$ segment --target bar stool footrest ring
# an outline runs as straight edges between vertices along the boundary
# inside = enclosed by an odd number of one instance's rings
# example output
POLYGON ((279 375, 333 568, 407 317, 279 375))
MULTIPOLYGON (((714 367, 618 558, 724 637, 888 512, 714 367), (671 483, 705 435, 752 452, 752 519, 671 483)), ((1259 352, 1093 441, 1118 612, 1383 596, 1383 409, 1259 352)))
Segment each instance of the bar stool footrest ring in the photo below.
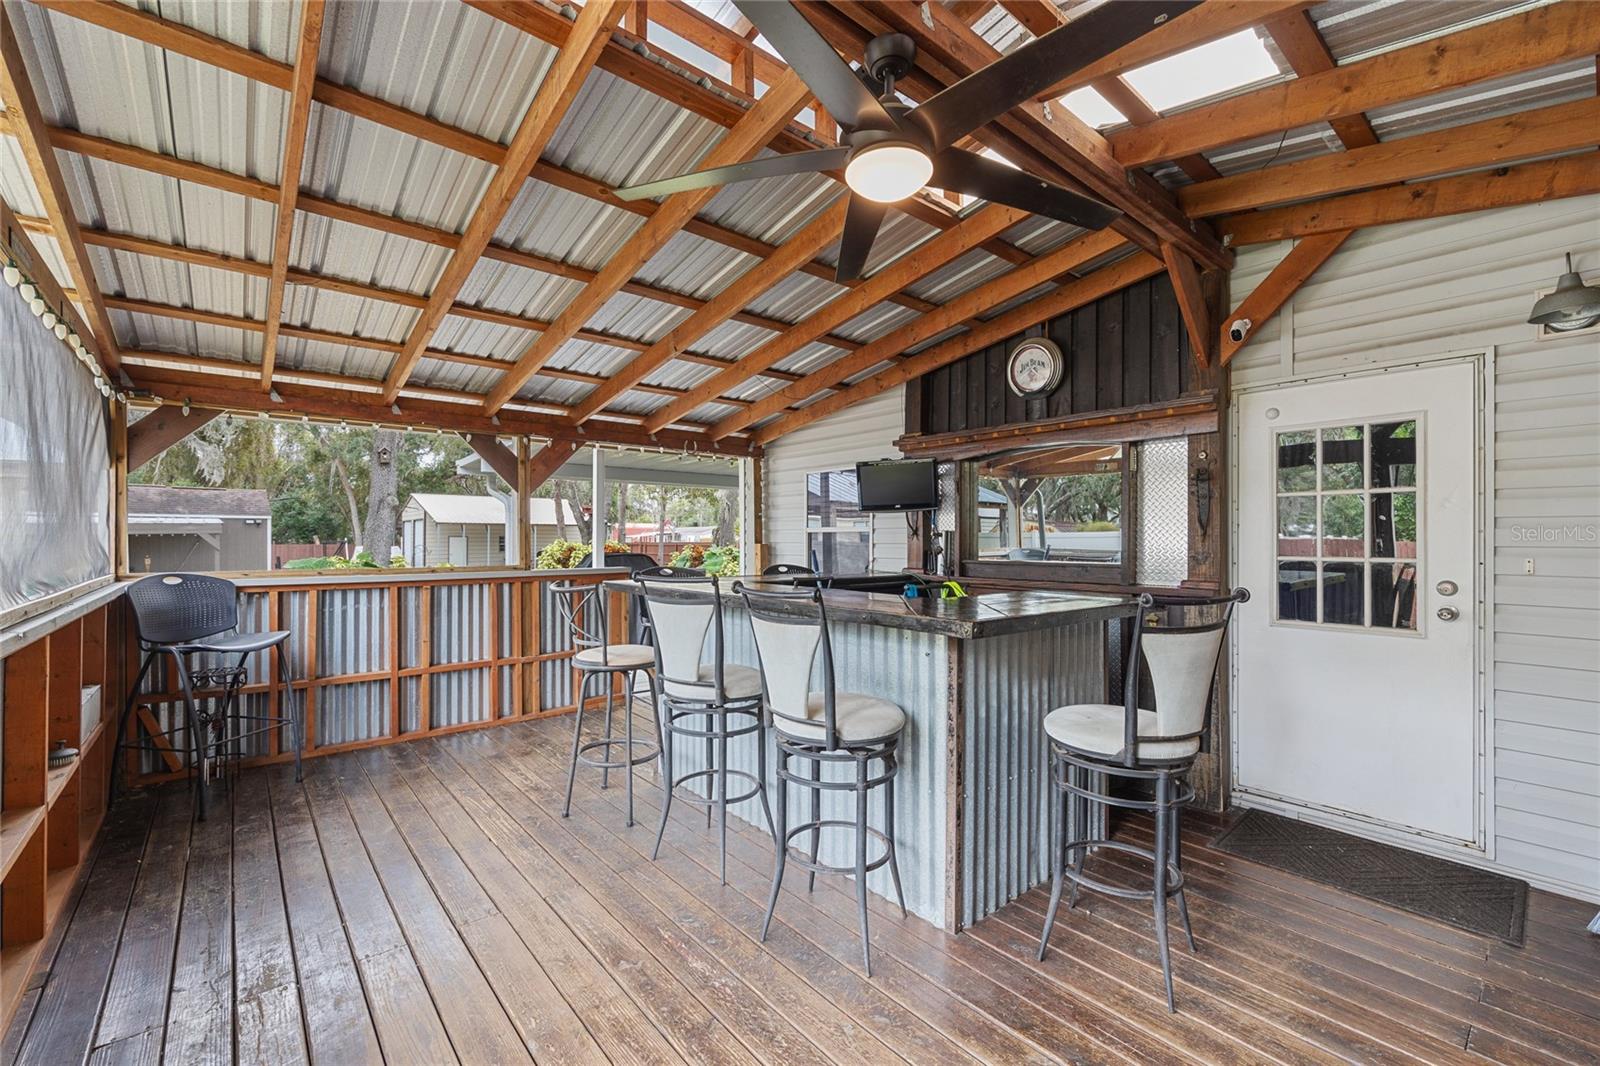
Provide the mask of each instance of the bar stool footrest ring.
POLYGON ((636 738, 630 742, 626 737, 593 740, 584 743, 578 748, 577 764, 602 769, 625 769, 631 766, 645 764, 655 759, 660 753, 660 748, 652 741, 648 739, 636 738), (643 754, 637 754, 625 759, 602 759, 591 757, 586 753, 598 749, 607 749, 608 755, 610 747, 614 745, 626 745, 631 743, 636 749, 644 749, 643 754))
POLYGON ((757 798, 765 791, 754 774, 738 770, 727 770, 725 776, 750 783, 751 787, 749 791, 735 796, 729 796, 724 800, 711 796, 701 796, 692 792, 680 791, 680 787, 693 779, 714 777, 719 771, 714 768, 689 772, 679 777, 670 786, 676 799, 701 807, 709 806, 714 807, 723 802, 729 805, 740 803, 757 798))
MULTIPOLYGON (((813 862, 808 855, 796 854, 790 843, 794 837, 802 833, 829 828, 839 828, 853 831, 858 828, 854 821, 823 819, 790 827, 786 835, 785 844, 787 852, 786 861, 808 871, 852 875, 857 871, 853 863, 847 866, 836 866, 819 861, 813 862)), ((868 836, 882 845, 884 849, 880 855, 865 864, 865 871, 870 872, 887 864, 892 853, 892 844, 883 832, 868 825, 865 830, 868 836)))
MULTIPOLYGON (((1153 889, 1135 889, 1110 884, 1073 869, 1069 859, 1074 851, 1095 848, 1105 848, 1128 854, 1154 864, 1157 860, 1153 850, 1140 846, 1112 840, 1096 839, 1071 842, 1063 846, 1067 859, 1062 873, 1067 881, 1115 897, 1134 900, 1152 900, 1155 894, 1153 889)), ((1169 897, 1175 895, 1184 888, 1182 871, 1174 864, 1168 862, 1165 894, 1169 897)))

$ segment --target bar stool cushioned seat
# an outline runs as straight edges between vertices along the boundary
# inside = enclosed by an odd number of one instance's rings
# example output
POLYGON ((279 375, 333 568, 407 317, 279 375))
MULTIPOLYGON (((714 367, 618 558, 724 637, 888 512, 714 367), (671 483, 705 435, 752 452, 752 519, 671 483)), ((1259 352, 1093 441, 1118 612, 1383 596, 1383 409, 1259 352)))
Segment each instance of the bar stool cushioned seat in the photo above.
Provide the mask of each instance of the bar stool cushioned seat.
POLYGON ((655 654, 652 646, 640 644, 617 644, 601 647, 590 647, 579 651, 572 660, 578 668, 601 668, 609 670, 617 670, 633 668, 641 669, 653 667, 655 654))
MULTIPOLYGON (((723 678, 724 696, 729 700, 749 700, 760 696, 762 691, 759 671, 755 668, 725 663, 723 667, 723 678)), ((680 698, 710 700, 715 694, 715 667, 711 663, 698 666, 697 679, 704 684, 696 685, 670 680, 665 683, 664 689, 669 695, 680 698)))
MULTIPOLYGON (((898 734, 905 727, 906 715, 902 708, 893 702, 868 695, 841 691, 835 694, 835 723, 839 740, 846 745, 888 739, 898 734)), ((774 727, 786 736, 807 742, 820 743, 826 742, 825 693, 811 693, 807 700, 807 715, 815 722, 801 722, 794 719, 774 717, 774 727)))
MULTIPOLYGON (((1108 757, 1120 755, 1124 744, 1125 710, 1123 705, 1087 704, 1065 706, 1051 711, 1044 720, 1044 729, 1051 740, 1078 751, 1108 757)), ((1179 740, 1143 740, 1139 743, 1137 757, 1143 760, 1177 760, 1194 756, 1199 750, 1200 740, 1196 737, 1179 740)), ((1157 714, 1154 710, 1138 709, 1138 733, 1140 737, 1161 736, 1157 714)))

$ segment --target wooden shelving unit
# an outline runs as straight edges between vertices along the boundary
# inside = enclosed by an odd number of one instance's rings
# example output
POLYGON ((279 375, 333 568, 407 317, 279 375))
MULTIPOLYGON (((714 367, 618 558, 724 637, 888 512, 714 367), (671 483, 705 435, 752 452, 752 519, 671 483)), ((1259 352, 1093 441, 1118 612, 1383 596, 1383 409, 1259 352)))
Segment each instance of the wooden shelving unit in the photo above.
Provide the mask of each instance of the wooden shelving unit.
POLYGON ((104 816, 107 804, 111 750, 109 720, 113 719, 122 685, 123 606, 114 601, 66 621, 4 657, 3 723, 0 727, 0 933, 0 1029, 10 1022, 55 924, 60 920, 104 816), (48 753, 59 741, 79 751, 78 757, 63 767, 48 768, 48 753), (84 690, 99 685, 101 693, 98 720, 84 721, 84 690))

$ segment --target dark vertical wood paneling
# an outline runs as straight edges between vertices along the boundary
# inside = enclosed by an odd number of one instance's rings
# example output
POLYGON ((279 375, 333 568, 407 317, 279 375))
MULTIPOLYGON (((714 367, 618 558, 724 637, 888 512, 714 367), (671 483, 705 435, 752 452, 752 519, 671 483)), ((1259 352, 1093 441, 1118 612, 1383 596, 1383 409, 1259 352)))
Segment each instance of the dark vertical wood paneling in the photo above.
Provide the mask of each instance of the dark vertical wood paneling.
POLYGON ((920 403, 922 433, 935 434, 1012 425, 1152 403, 1168 403, 1187 393, 1215 388, 1219 374, 1194 368, 1189 344, 1170 281, 1162 275, 1110 295, 923 376, 919 400, 915 391, 908 391, 907 403, 920 403), (1024 400, 1011 392, 1006 382, 1006 357, 1016 341, 1030 336, 1048 336, 1062 349, 1065 365, 1064 383, 1052 394, 1024 400))
POLYGON ((1123 351, 1122 308, 1122 293, 1114 293, 1097 302, 1097 348, 1096 359, 1098 375, 1095 409, 1104 410, 1124 406, 1124 378, 1125 355, 1123 351))
POLYGON ((1150 306, 1152 285, 1149 280, 1130 287, 1122 293, 1123 349, 1123 404, 1129 406, 1152 402, 1152 375, 1150 306))

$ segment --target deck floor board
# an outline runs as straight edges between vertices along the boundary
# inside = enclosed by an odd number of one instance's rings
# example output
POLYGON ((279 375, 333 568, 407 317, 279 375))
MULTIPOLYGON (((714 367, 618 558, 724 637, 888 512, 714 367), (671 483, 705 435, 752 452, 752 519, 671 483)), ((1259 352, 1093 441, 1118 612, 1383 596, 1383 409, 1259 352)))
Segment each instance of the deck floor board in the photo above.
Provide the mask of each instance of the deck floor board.
MULTIPOLYGON (((1166 1012, 1147 907, 1091 894, 1059 918, 1048 959, 1034 958, 1047 892, 1035 890, 956 938, 872 897, 873 977, 861 973, 853 886, 847 878, 790 876, 767 943, 757 934, 771 880, 769 838, 738 821, 730 834, 727 884, 720 883, 714 834, 688 805, 674 812, 659 860, 650 861, 662 792, 648 768, 636 777, 637 824, 625 827, 622 782, 602 791, 597 773, 580 774, 571 818, 561 817, 571 719, 524 724, 308 761, 302 785, 287 767, 243 772, 206 823, 191 823, 189 795, 176 784, 126 799, 114 813, 59 943, 0 1046, 22 1066, 38 1063, 568 1063, 1281 1062, 1600 1062, 1600 940, 1584 933, 1589 905, 1533 892, 1526 947, 1510 947, 1210 849, 1223 820, 1196 814, 1185 823, 1185 865, 1199 954, 1191 957, 1176 926, 1173 955, 1179 1014, 1166 1012)), ((1107 880, 1134 885, 1139 869, 1115 854, 1098 861, 1107 880)), ((1118 828, 1128 841, 1149 842, 1149 827, 1135 820, 1118 828)))

